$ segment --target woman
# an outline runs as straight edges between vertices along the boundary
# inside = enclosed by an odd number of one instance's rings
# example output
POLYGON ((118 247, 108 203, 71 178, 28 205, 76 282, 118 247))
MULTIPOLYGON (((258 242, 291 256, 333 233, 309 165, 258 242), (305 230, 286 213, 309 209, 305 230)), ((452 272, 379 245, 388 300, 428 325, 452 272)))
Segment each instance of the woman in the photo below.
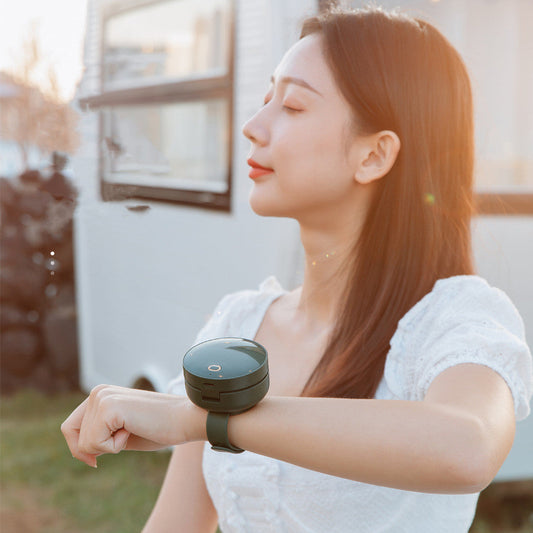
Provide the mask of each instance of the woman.
POLYGON ((263 107, 245 124, 243 131, 250 141, 251 206, 258 215, 291 217, 299 221, 306 258, 303 286, 289 293, 270 277, 258 289, 225 296, 196 340, 227 336, 254 338, 268 349, 271 384, 269 395, 252 410, 229 418, 229 442, 247 451, 242 455, 221 454, 206 447, 206 412, 186 399, 181 377, 174 381, 169 395, 104 386, 97 387, 61 426, 74 457, 96 467, 96 455, 128 449, 150 450, 177 444, 157 503, 144 532, 210 532, 219 521, 223 533, 251 531, 296 532, 467 532, 472 521, 478 494, 495 476, 513 444, 515 420, 527 417, 533 387, 532 366, 520 316, 506 295, 473 273, 469 223, 472 210, 473 128, 469 79, 459 55, 436 29, 422 21, 376 9, 332 12, 305 21, 300 40, 288 51, 274 73, 263 107))

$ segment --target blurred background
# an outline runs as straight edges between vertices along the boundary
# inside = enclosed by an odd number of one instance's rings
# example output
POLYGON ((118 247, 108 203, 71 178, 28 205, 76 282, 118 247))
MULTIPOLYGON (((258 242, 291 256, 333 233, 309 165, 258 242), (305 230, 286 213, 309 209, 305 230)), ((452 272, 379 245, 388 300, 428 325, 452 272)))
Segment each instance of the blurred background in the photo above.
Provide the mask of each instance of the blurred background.
MULTIPOLYGON (((286 50, 297 38, 301 20, 325 7, 320 0, 46 0, 18 0, 0 18, 0 301, 1 471, 0 528, 2 532, 140 532, 156 499, 170 452, 147 454, 131 452, 101 459, 96 472, 71 459, 58 426, 93 386, 102 382, 162 391, 179 370, 182 357, 222 294, 256 286, 273 273, 288 290, 301 283, 303 257, 296 224, 287 219, 267 220, 254 216, 248 205, 247 142, 239 131, 243 122, 261 105, 270 75, 286 50)), ((476 103, 476 215, 472 226, 477 270, 492 284, 505 290, 522 314, 529 342, 533 337, 533 8, 531 0, 382 0, 384 8, 399 8, 434 23, 460 51, 471 73, 476 103)), ((494 482, 481 495, 472 532, 533 532, 533 419, 519 423, 512 452, 494 482)), ((343 5, 362 6, 365 2, 353 1, 343 5)))

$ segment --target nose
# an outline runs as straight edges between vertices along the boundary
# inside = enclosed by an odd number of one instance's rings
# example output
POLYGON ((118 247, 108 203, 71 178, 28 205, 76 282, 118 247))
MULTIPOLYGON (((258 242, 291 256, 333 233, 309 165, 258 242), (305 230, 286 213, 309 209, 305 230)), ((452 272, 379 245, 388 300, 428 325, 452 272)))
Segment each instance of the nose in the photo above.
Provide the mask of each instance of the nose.
POLYGON ((242 133, 253 143, 264 145, 268 143, 269 137, 269 132, 262 112, 266 109, 263 107, 256 112, 251 118, 246 121, 242 128, 242 133))

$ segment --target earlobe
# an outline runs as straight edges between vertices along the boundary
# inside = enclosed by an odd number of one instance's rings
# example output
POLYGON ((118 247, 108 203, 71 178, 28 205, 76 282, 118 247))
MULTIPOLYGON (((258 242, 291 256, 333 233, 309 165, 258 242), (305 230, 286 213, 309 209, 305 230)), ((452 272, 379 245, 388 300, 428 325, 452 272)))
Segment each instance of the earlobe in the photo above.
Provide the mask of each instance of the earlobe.
POLYGON ((401 145, 400 139, 396 133, 388 130, 384 130, 377 133, 366 138, 367 144, 367 151, 354 176, 357 181, 362 184, 367 184, 387 175, 393 166, 397 158, 401 145))

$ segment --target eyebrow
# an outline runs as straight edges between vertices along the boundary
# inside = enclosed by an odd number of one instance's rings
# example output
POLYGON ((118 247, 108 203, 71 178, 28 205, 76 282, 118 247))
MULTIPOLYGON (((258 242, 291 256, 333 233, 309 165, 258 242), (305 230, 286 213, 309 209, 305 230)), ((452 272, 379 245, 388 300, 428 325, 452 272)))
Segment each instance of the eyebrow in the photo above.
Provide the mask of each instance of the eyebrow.
MULTIPOLYGON (((306 82, 305 80, 298 78, 287 76, 283 76, 285 77, 280 78, 279 82, 287 84, 290 83, 298 85, 311 91, 317 94, 322 97, 324 96, 317 90, 306 82)), ((272 75, 270 79, 271 83, 275 84, 275 77, 272 75)))

